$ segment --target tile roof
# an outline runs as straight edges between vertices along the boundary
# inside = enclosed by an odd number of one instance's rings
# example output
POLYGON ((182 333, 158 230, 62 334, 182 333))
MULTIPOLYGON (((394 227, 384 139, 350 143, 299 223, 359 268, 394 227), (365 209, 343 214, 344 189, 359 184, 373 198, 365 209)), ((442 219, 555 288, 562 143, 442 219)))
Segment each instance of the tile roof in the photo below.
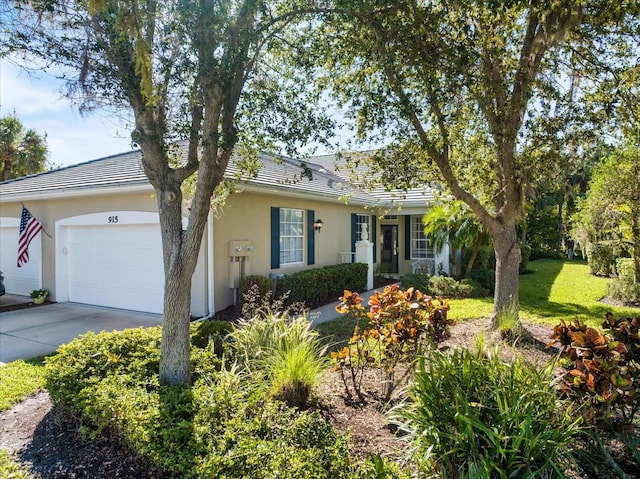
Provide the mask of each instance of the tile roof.
MULTIPOLYGON (((115 192, 125 187, 152 188, 142 168, 140 151, 136 150, 37 174, 15 179, 0 183, 0 202, 17 201, 27 198, 31 199, 37 197, 95 194, 111 190, 115 192)), ((259 171, 257 177, 241 182, 241 186, 278 191, 284 194, 311 195, 338 201, 341 196, 347 195, 350 202, 361 204, 373 204, 377 202, 376 198, 368 193, 351 188, 342 177, 317 165, 307 162, 311 175, 302 176, 301 161, 288 158, 276 160, 271 156, 262 153, 260 159, 263 166, 259 171)), ((233 159, 225 172, 229 178, 241 172, 233 159)))
MULTIPOLYGON (((377 202, 382 205, 400 207, 424 207, 430 202, 434 200, 437 189, 432 185, 426 184, 417 188, 410 188, 406 190, 390 189, 386 189, 381 187, 369 188, 359 186, 367 183, 367 177, 372 178, 365 164, 354 167, 354 172, 352 173, 346 164, 350 155, 323 155, 309 158, 309 161, 315 163, 325 170, 330 171, 339 176, 345 184, 349 185, 353 188, 364 190, 370 195, 376 198, 377 202)), ((357 152, 358 155, 366 155, 373 152, 357 152)))

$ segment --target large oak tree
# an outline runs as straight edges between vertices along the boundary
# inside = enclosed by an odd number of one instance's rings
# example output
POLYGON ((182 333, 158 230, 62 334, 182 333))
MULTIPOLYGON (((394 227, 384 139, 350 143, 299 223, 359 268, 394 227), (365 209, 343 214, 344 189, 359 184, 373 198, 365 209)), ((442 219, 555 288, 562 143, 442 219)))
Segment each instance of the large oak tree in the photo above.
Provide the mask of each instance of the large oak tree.
POLYGON ((496 1, 424 1, 408 0, 390 1, 336 0, 338 14, 316 28, 306 51, 325 64, 329 74, 322 79, 321 86, 331 87, 341 103, 353 112, 362 136, 391 138, 396 141, 384 152, 374 157, 375 166, 390 186, 405 187, 435 179, 429 172, 437 171, 435 178, 446 185, 451 194, 468 205, 491 236, 496 256, 496 283, 492 324, 497 325, 500 315, 518 310, 518 274, 521 252, 516 227, 523 210, 526 187, 547 170, 550 156, 535 154, 540 136, 533 128, 557 110, 557 103, 568 86, 571 71, 569 46, 591 33, 582 27, 605 14, 610 16, 597 24, 600 32, 625 16, 626 3, 613 9, 603 8, 600 2, 528 0, 496 1))
POLYGON ((85 109, 103 105, 126 107, 133 113, 135 124, 132 139, 142 150, 142 166, 156 192, 162 237, 165 278, 160 368, 160 380, 166 383, 190 383, 190 340, 189 335, 191 283, 213 195, 223 183, 226 168, 235 148, 252 134, 246 123, 255 119, 265 133, 281 134, 291 144, 320 133, 327 123, 312 123, 316 117, 294 90, 304 93, 304 84, 298 85, 267 61, 276 58, 266 50, 277 33, 299 17, 300 6, 293 2, 248 0, 16 0, 14 8, 6 18, 11 18, 11 34, 3 47, 15 57, 25 53, 44 62, 55 62, 69 76, 72 94, 79 96, 85 109), (188 213, 183 208, 183 184, 197 173, 188 213), (188 215, 188 225, 183 228, 183 216, 188 215))

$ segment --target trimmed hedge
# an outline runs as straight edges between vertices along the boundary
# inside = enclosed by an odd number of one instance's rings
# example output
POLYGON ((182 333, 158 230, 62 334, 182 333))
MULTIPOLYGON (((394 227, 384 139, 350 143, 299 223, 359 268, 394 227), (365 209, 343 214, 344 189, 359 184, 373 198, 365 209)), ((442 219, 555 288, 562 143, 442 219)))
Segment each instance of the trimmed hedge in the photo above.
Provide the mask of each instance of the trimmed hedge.
POLYGON ((338 300, 346 290, 361 292, 365 289, 367 280, 368 266, 363 263, 348 263, 344 264, 332 265, 293 273, 284 277, 282 287, 283 292, 289 291, 289 296, 287 300, 289 304, 303 302, 307 307, 312 308, 338 300))

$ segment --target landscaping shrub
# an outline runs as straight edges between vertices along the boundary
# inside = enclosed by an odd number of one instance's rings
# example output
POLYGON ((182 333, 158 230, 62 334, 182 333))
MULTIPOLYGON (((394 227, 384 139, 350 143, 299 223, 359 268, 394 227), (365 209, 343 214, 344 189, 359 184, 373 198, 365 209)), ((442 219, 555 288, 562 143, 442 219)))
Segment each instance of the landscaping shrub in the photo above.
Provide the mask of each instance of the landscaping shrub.
POLYGON ((617 276, 607 285, 607 295, 612 298, 627 303, 634 303, 640 301, 640 284, 635 282, 634 268, 633 259, 629 258, 617 258, 616 265, 617 276))
POLYGON ((221 357, 224 351, 223 346, 227 337, 233 330, 233 323, 221 320, 208 319, 208 320, 199 321, 191 324, 191 344, 195 347, 201 348, 213 347, 216 356, 221 357))
POLYGON ((426 292, 431 295, 450 298, 469 298, 486 296, 489 292, 482 287, 478 281, 471 279, 464 279, 458 282, 454 278, 443 276, 432 276, 429 280, 426 292))
POLYGON ((191 478, 212 477, 241 478, 316 478, 351 477, 356 466, 351 463, 347 438, 340 437, 318 413, 300 412, 268 399, 266 387, 249 387, 244 372, 237 367, 221 368, 211 348, 192 348, 192 365, 195 381, 192 387, 158 385, 159 327, 98 334, 90 333, 62 347, 46 363, 47 379, 53 399, 67 407, 83 421, 85 433, 106 434, 122 441, 162 470, 169 477, 191 478))
POLYGON ((603 333, 577 319, 567 325, 564 321, 555 326, 552 338, 554 343, 558 344, 562 352, 561 365, 565 371, 561 378, 560 388, 577 402, 586 406, 585 412, 589 420, 596 425, 603 424, 610 429, 616 421, 624 424, 632 421, 640 405, 640 367, 636 361, 635 353, 640 349, 640 340, 637 336, 639 323, 637 319, 623 319, 616 321, 610 313, 606 317, 605 325, 608 330, 603 333), (630 345, 624 343, 625 338, 630 345))
POLYGON ((488 291, 488 294, 493 295, 495 290, 495 270, 479 269, 477 270, 473 270, 470 275, 470 279, 478 282, 483 289, 488 291))
POLYGON ((591 274, 595 275, 608 277, 613 272, 615 264, 614 261, 614 256, 613 247, 608 243, 600 242, 598 243, 588 243, 586 247, 586 252, 591 274))
POLYGON ((363 291, 366 287, 368 267, 365 263, 346 263, 344 264, 334 265, 292 273, 283 278, 282 290, 289 293, 288 303, 304 302, 307 307, 312 308, 334 301, 341 296, 344 290, 363 291))
POLYGON ((482 287, 480 283, 476 280, 466 278, 458 281, 451 277, 445 276, 431 276, 422 273, 403 275, 400 279, 400 284, 403 289, 413 288, 419 290, 432 296, 454 299, 465 298, 482 297, 488 295, 488 290, 482 287))
POLYGON ((427 292, 429 287, 429 279, 432 277, 428 274, 424 273, 411 273, 400 276, 400 284, 401 288, 406 290, 411 287, 420 291, 427 292))
POLYGON ((565 477, 564 471, 569 464, 573 439, 579 431, 580 416, 575 416, 569 403, 558 398, 551 386, 551 368, 541 369, 518 359, 509 364, 502 362, 497 353, 488 353, 478 348, 476 353, 463 348, 446 353, 431 349, 419 360, 417 371, 408 392, 408 400, 394 410, 394 416, 399 422, 412 451, 412 456, 422 472, 434 474, 441 478, 452 478, 565 477))
POLYGON ((412 288, 405 291, 401 290, 398 285, 391 285, 384 288, 383 292, 375 291, 369 301, 370 309, 367 313, 362 305, 363 299, 356 293, 345 291, 340 303, 336 308, 336 312, 352 315, 357 323, 348 345, 330 355, 335 363, 335 369, 340 371, 346 392, 351 396, 351 389, 360 400, 364 399, 361 389, 364 367, 371 366, 378 368, 384 373, 381 383, 384 401, 388 401, 397 387, 408 379, 413 370, 413 361, 425 342, 435 344, 451 336, 448 328, 456 322, 447 319, 448 304, 447 300, 439 300, 437 306, 430 297, 412 288), (357 321, 365 316, 369 318, 369 327, 361 333, 357 321), (401 362, 405 365, 404 372, 396 377, 396 369, 401 362))

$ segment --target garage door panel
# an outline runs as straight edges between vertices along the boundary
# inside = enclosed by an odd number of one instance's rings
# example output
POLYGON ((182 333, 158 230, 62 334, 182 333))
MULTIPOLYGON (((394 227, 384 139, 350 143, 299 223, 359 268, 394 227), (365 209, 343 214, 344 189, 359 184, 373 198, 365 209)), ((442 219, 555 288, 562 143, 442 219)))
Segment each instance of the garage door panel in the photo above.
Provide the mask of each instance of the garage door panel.
POLYGON ((68 227, 67 237, 68 251, 68 289, 70 301, 158 313, 162 312, 164 278, 159 224, 134 224, 130 225, 93 225, 68 227))

